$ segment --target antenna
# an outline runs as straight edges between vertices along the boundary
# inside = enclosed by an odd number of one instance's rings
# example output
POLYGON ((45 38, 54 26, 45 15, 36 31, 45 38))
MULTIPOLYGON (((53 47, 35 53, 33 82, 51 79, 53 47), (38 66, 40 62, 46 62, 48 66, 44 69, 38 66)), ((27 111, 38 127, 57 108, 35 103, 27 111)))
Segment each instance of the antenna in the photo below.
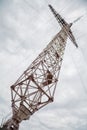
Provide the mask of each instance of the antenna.
MULTIPOLYGON (((73 24, 73 23, 68 24, 61 16, 61 15, 57 13, 55 9, 50 5, 49 6, 49 7, 51 10, 56 19, 61 27, 61 29, 62 27, 64 31, 68 36, 69 38, 73 43, 76 47, 77 49, 78 47, 78 46, 76 42, 75 38, 71 30, 72 29, 70 29, 73 24)), ((79 17, 79 19, 80 19, 80 18, 79 17)))

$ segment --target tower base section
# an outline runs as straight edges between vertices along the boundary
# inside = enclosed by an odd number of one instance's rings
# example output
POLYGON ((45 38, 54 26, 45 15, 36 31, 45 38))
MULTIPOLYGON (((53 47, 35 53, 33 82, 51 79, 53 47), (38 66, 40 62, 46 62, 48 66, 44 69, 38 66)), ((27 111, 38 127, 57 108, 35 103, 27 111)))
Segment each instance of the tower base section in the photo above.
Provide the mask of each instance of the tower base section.
POLYGON ((9 130, 7 128, 3 126, 2 129, 0 126, 0 130, 9 130))

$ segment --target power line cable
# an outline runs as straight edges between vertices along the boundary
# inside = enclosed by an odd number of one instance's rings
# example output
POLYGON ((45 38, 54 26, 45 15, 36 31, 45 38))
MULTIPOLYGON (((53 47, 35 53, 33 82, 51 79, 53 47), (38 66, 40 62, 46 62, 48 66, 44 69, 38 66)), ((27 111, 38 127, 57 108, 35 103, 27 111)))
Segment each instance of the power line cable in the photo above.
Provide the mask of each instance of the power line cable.
POLYGON ((71 56, 71 52, 70 54, 71 58, 73 62, 77 72, 80 80, 80 82, 82 85, 85 93, 87 94, 87 89, 83 81, 82 76, 81 76, 78 68, 76 64, 72 55, 71 56))
POLYGON ((52 129, 58 130, 58 128, 52 126, 52 127, 47 125, 47 124, 41 121, 38 116, 34 115, 36 118, 37 119, 38 119, 39 124, 45 128, 47 128, 49 130, 54 130, 52 129))
MULTIPOLYGON (((26 4, 29 4, 29 6, 33 9, 38 12, 34 7, 28 3, 28 0, 26 4)), ((23 64, 23 61, 28 59, 29 55, 28 55, 21 61, 23 64)), ((32 35, 37 32, 40 27, 39 25, 39 27, 36 31, 35 29, 35 32, 30 35, 32 35)), ((18 63, 15 68, 17 69, 17 65, 18 67, 20 63, 18 63)), ((52 20, 50 18, 48 23, 52 20)), ((55 30, 57 30, 56 28, 55 30)), ((64 8, 63 7, 63 9, 64 9, 64 8)), ((62 11, 62 10, 61 9, 61 11, 62 11)), ((47 22, 47 21, 46 20, 46 22, 47 22)), ((20 50, 20 47, 19 48, 20 50)))

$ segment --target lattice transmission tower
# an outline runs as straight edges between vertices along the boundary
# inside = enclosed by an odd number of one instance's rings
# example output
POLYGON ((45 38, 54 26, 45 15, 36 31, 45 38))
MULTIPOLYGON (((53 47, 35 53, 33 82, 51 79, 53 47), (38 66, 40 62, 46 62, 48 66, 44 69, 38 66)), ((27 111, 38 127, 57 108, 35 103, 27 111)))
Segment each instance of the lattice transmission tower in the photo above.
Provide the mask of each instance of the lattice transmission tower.
POLYGON ((8 130, 18 130, 19 128, 19 124, 24 120, 28 120, 30 117, 32 115, 41 108, 48 104, 49 103, 53 102, 54 98, 54 95, 58 80, 62 62, 63 60, 64 51, 66 46, 68 36, 77 48, 78 46, 72 33, 71 29, 72 23, 68 24, 55 10, 50 4, 49 6, 50 8, 61 27, 61 29, 47 46, 39 55, 24 72, 19 78, 11 87, 11 92, 12 110, 12 117, 4 123, 1 129, 8 130))

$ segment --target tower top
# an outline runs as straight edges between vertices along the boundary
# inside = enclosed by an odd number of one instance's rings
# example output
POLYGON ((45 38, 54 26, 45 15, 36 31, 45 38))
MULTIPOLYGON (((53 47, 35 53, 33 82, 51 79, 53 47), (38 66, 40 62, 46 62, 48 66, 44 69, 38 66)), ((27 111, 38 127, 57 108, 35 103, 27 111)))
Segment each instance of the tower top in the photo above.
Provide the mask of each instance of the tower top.
POLYGON ((59 13, 57 13, 57 11, 50 5, 48 5, 56 19, 61 27, 61 29, 62 27, 65 33, 66 31, 66 33, 71 41, 72 41, 74 45, 78 48, 78 46, 76 42, 75 38, 70 28, 71 28, 71 27, 73 23, 69 23, 69 24, 63 19, 59 13))

